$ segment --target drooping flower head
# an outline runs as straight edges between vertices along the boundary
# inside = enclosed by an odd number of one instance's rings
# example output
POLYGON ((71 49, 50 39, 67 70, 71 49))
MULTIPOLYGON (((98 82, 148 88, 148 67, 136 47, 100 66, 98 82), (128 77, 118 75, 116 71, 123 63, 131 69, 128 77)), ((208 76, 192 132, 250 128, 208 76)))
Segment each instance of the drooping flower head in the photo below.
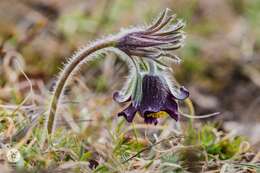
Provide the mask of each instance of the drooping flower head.
MULTIPOLYGON (((175 24, 170 23, 174 18, 174 16, 168 16, 169 11, 167 8, 151 27, 133 29, 126 32, 99 40, 81 49, 75 53, 65 66, 57 80, 50 103, 49 109, 46 118, 48 133, 52 133, 55 129, 55 119, 58 109, 61 97, 65 90, 67 84, 69 80, 82 63, 90 60, 102 51, 109 50, 118 52, 123 57, 127 57, 127 60, 131 61, 130 72, 130 76, 126 86, 123 91, 115 95, 116 100, 121 102, 124 101, 131 100, 131 104, 128 109, 119 114, 125 116, 128 121, 131 122, 135 113, 139 110, 146 123, 157 123, 157 119, 149 115, 152 113, 158 113, 158 111, 164 111, 170 114, 173 118, 177 119, 177 111, 178 106, 174 99, 182 99, 182 97, 176 96, 171 90, 172 85, 166 85, 167 78, 161 73, 169 67, 161 62, 162 57, 167 57, 174 60, 174 62, 180 62, 180 59, 170 52, 181 47, 184 36, 183 32, 181 30, 184 26, 183 22, 180 21, 175 24)), ((180 89, 181 93, 184 93, 184 98, 187 97, 187 90, 180 89)))
POLYGON ((167 69, 161 67, 161 65, 167 66, 161 61, 163 56, 169 58, 175 62, 179 63, 180 59, 171 52, 181 47, 185 38, 184 34, 181 30, 184 26, 184 22, 179 21, 175 24, 171 23, 175 16, 169 16, 168 14, 170 10, 166 9, 154 23, 154 24, 144 29, 143 28, 127 32, 119 38, 116 47, 122 51, 131 58, 135 67, 135 73, 131 74, 124 88, 120 91, 115 92, 113 97, 115 101, 121 103, 126 102, 130 102, 128 106, 122 111, 118 113, 118 116, 123 116, 128 122, 132 122, 137 112, 144 118, 145 123, 157 125, 158 121, 158 117, 152 115, 162 112, 166 113, 171 117, 177 121, 178 119, 178 105, 177 101, 186 99, 189 95, 189 92, 183 87, 178 87, 174 85, 165 71, 167 69), (147 68, 141 68, 142 65, 147 66, 147 68))
MULTIPOLYGON (((152 123, 156 125, 158 122, 157 117, 153 117, 152 115, 161 111, 166 112, 169 116, 177 121, 178 119, 178 105, 176 100, 184 100, 189 96, 189 92, 183 87, 177 89, 172 87, 170 83, 167 83, 167 79, 163 76, 159 74, 144 74, 142 78, 142 83, 141 85, 142 91, 138 93, 141 97, 140 101, 133 99, 131 95, 129 98, 123 100, 122 98, 126 96, 119 92, 114 92, 114 100, 120 103, 131 101, 128 107, 122 111, 118 113, 118 116, 124 116, 128 122, 132 122, 137 112, 144 118, 145 123, 151 124, 152 123)), ((135 92, 137 91, 132 91, 135 92)))

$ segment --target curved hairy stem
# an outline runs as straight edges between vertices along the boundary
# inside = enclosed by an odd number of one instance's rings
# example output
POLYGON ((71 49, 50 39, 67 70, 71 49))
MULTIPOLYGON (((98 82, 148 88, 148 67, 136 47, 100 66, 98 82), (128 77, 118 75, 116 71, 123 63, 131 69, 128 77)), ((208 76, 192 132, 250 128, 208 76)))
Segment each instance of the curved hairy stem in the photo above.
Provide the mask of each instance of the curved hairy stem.
POLYGON ((46 118, 48 132, 49 134, 53 132, 54 128, 55 120, 58 107, 60 99, 61 96, 68 80, 73 73, 76 68, 88 57, 95 52, 104 48, 111 47, 115 45, 117 43, 113 40, 109 40, 101 42, 100 42, 88 47, 88 48, 76 54, 72 59, 65 67, 62 71, 57 81, 51 100, 48 114, 46 118))

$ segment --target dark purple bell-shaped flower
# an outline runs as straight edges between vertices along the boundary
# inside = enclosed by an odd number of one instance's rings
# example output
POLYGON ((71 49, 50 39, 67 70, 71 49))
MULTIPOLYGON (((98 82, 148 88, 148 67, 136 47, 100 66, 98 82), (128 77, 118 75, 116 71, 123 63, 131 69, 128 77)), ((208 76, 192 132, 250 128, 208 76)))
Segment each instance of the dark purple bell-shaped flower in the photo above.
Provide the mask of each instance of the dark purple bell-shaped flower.
POLYGON ((123 96, 118 92, 114 93, 114 100, 121 103, 124 102, 131 101, 130 105, 122 111, 118 113, 118 116, 124 116, 128 122, 132 122, 136 113, 139 112, 144 119, 145 123, 152 124, 152 123, 156 125, 158 121, 156 117, 150 116, 151 114, 160 112, 162 111, 167 113, 171 117, 177 121, 178 119, 178 105, 176 100, 184 100, 189 96, 189 92, 183 87, 179 88, 178 92, 173 92, 166 79, 164 76, 155 74, 146 74, 142 77, 141 88, 142 86, 141 92, 142 90, 140 102, 135 100, 130 96, 126 99, 122 99, 123 96))

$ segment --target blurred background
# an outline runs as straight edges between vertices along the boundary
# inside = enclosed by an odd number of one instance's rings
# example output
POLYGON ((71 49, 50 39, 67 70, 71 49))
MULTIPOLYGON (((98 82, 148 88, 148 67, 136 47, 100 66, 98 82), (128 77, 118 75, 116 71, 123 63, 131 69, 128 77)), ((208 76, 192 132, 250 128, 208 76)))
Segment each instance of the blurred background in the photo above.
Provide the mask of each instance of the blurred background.
MULTIPOLYGON (((48 95, 56 76, 66 59, 72 55, 77 48, 105 35, 119 32, 121 28, 138 25, 148 25, 159 12, 166 8, 170 8, 178 17, 186 22, 185 32, 188 34, 185 46, 176 52, 183 60, 182 64, 173 66, 174 74, 178 81, 189 89, 196 111, 198 115, 221 111, 221 115, 207 121, 215 121, 222 122, 224 127, 228 130, 234 130, 238 134, 248 136, 254 144, 259 146, 260 136, 260 15, 260 0, 254 0, 131 0, 4 0, 0 0, 0 7, 0 95, 0 104, 19 104, 30 91, 30 84, 26 78, 28 77, 34 90, 34 100, 37 105, 47 101, 43 97, 48 95), (19 60, 19 65, 15 64, 15 60, 19 60)), ((110 58, 102 59, 86 64, 76 76, 72 86, 67 89, 68 99, 80 101, 80 111, 94 111, 98 114, 107 110, 109 115, 115 115, 120 108, 117 104, 112 101, 112 93, 121 86, 127 73, 127 69, 123 62, 113 54, 109 54, 110 58)), ((73 112, 73 116, 77 117, 81 113, 73 112)), ((76 109, 72 103, 70 110, 76 109)))

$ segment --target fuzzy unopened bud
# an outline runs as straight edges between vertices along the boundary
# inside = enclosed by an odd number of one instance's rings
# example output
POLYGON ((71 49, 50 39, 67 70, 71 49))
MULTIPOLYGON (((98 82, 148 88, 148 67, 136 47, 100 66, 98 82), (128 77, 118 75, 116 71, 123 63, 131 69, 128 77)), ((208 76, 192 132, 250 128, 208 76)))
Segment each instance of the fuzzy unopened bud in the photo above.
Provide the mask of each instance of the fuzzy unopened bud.
POLYGON ((183 33, 182 29, 185 25, 181 20, 174 24, 170 23, 175 19, 175 15, 168 15, 169 11, 170 10, 166 9, 157 20, 154 24, 146 28, 134 29, 130 31, 125 33, 118 41, 118 43, 116 47, 130 56, 134 56, 147 58, 152 59, 157 59, 162 56, 168 57, 178 62, 181 60, 176 56, 171 54, 170 52, 177 49, 181 47, 185 38, 184 31, 183 33))

